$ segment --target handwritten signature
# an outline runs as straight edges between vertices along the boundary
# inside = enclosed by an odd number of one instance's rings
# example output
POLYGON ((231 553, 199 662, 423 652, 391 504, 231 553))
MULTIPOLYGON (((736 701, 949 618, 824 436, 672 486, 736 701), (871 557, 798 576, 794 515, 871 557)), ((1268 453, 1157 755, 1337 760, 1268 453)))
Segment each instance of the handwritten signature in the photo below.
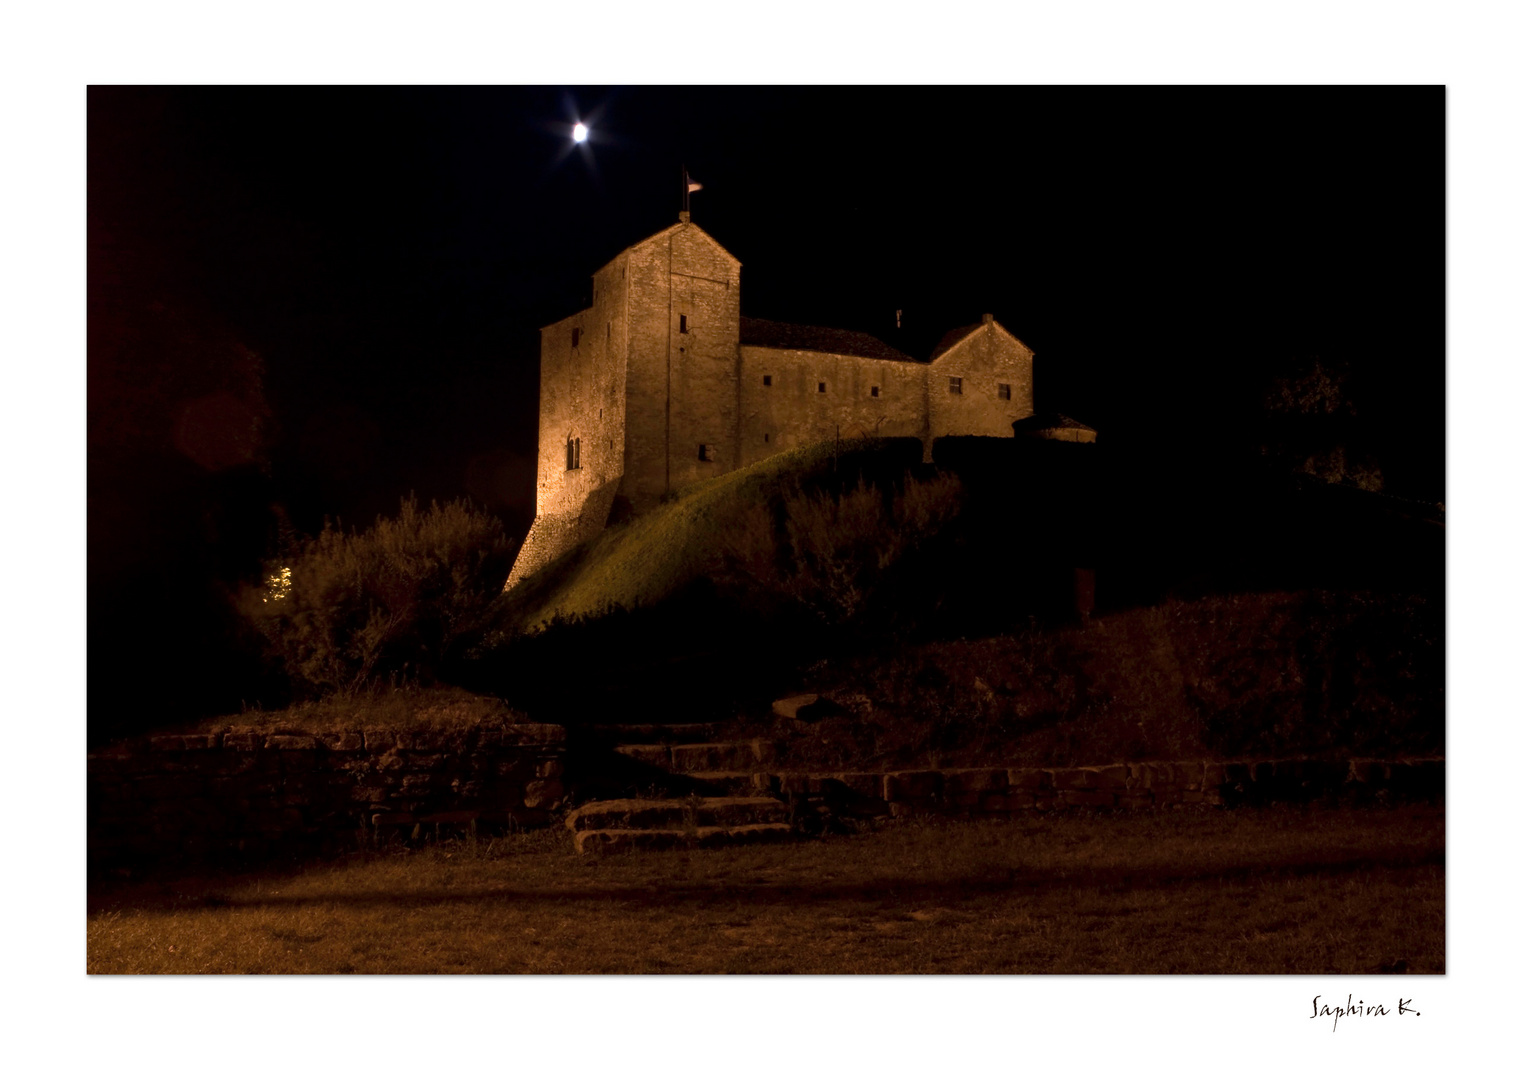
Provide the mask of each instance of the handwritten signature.
POLYGON ((1406 1015, 1420 1016, 1421 1012, 1413 1007, 1413 999, 1400 998, 1396 1010, 1387 1009, 1383 1004, 1366 1004, 1361 999, 1354 1004, 1349 993, 1346 1005, 1321 1004, 1320 995, 1315 995, 1311 1020, 1330 1016, 1333 1022, 1331 1031, 1335 1031, 1340 1019, 1347 1017, 1406 1015))

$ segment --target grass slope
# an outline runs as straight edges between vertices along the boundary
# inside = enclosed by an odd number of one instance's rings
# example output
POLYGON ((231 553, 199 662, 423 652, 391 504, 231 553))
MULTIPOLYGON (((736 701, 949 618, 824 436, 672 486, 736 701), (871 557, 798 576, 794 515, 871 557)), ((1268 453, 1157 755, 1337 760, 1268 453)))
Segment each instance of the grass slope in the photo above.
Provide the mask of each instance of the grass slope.
POLYGON ((599 615, 613 608, 635 609, 669 598, 705 572, 715 561, 717 539, 736 527, 746 509, 767 503, 798 485, 813 483, 832 473, 835 463, 844 475, 854 475, 866 465, 883 468, 894 455, 891 448, 903 440, 871 440, 846 443, 836 451, 831 443, 790 450, 718 477, 689 485, 651 510, 607 529, 598 537, 526 581, 507 598, 500 627, 511 632, 535 632, 555 620, 599 615))
POLYGON ((497 699, 451 687, 397 688, 335 695, 274 710, 256 708, 164 729, 165 732, 213 734, 233 731, 266 734, 309 734, 357 730, 428 732, 455 732, 485 727, 533 722, 532 718, 497 699))

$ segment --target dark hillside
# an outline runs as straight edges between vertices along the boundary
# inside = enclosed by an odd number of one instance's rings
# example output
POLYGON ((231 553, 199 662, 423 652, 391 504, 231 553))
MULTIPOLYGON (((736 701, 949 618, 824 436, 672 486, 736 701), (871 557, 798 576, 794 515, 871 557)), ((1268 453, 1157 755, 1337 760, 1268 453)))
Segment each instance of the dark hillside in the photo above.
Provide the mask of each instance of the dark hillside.
MULTIPOLYGON (((1236 667, 1239 686, 1259 663, 1270 665, 1240 692, 1233 710, 1204 706, 1217 718, 1191 736, 1207 751, 1231 751, 1273 714, 1285 706, 1262 682, 1298 678, 1295 653, 1316 649, 1312 637, 1287 638, 1292 603, 1346 642, 1351 671, 1332 658, 1327 681, 1356 679, 1393 615, 1410 632, 1416 669, 1405 677, 1436 697, 1435 706, 1406 705, 1416 742, 1440 739, 1443 529, 1436 509, 1368 493, 1253 471, 1236 480, 1231 464, 1206 462, 1194 473, 1116 454, 1108 446, 972 438, 939 440, 933 466, 920 465, 915 444, 885 443, 822 450, 798 460, 774 459, 686 491, 653 513, 611 529, 506 602, 499 630, 458 676, 475 689, 496 693, 543 719, 565 723, 661 717, 675 721, 765 714, 769 700, 811 682, 810 670, 896 667, 917 648, 968 639, 1056 632, 1077 624, 1075 570, 1095 570, 1097 624, 1072 646, 1049 644, 1026 660, 1040 681, 1131 677, 1131 654, 1103 628, 1116 624, 1145 642, 1149 612, 1121 623, 1105 617, 1144 608, 1191 618, 1177 600, 1218 597, 1243 615, 1267 593, 1303 598, 1270 605, 1266 618, 1242 619, 1231 649, 1213 663, 1236 667), (913 543, 898 498, 937 484, 957 494, 957 513, 927 521, 913 543), (799 518, 814 514, 833 537, 822 551, 804 552, 799 518), (615 603, 611 583, 643 603, 615 603), (525 612, 554 613, 535 629, 525 612)), ((1185 682, 1149 706, 1160 716, 1201 714, 1185 682)), ((1081 692, 1070 705, 1041 708, 1057 717, 1093 712, 1098 702, 1081 692)), ((1324 706, 1300 698, 1298 724, 1314 723, 1324 706)), ((1045 738, 1032 732, 1021 743, 1037 753, 1045 738)), ((1416 689, 1383 693, 1412 701, 1416 689)))
POLYGON ((1442 606, 1420 596, 1309 591, 1213 596, 1112 613, 1074 625, 1030 628, 985 639, 932 641, 885 652, 829 657, 803 673, 798 689, 822 694, 838 706, 807 725, 755 714, 737 724, 735 736, 774 738, 785 751, 780 768, 826 772, 987 765, 1061 766, 1089 762, 1303 756, 1396 758, 1441 756, 1444 751, 1444 663, 1442 606))
POLYGON ((1445 537, 1441 507, 1267 469, 1255 462, 1205 452, 1191 458, 1150 454, 1111 445, 951 437, 935 444, 936 464, 958 473, 970 496, 972 541, 985 543, 993 570, 1005 563, 1002 552, 1022 542, 1040 562, 1096 568, 1098 610, 1116 610, 1158 602, 1171 596, 1317 587, 1336 590, 1393 590, 1441 597, 1444 585, 1445 537))

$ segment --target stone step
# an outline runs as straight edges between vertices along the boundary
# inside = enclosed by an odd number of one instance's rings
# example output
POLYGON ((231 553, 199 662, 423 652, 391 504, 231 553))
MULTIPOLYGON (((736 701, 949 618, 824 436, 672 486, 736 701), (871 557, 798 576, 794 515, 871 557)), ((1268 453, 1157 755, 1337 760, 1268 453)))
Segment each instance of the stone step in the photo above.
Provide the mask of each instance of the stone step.
POLYGON ((685 830, 692 827, 718 827, 729 828, 754 824, 786 824, 790 818, 787 804, 771 798, 727 796, 690 799, 624 799, 590 802, 573 810, 566 819, 567 828, 575 833, 592 830, 685 830))
POLYGON ((757 823, 725 827, 714 826, 698 827, 692 831, 645 829, 601 829, 578 831, 575 837, 576 850, 580 853, 613 853, 622 851, 679 849, 691 846, 705 848, 785 840, 792 835, 790 825, 780 823, 757 823))
POLYGON ((748 742, 720 743, 698 743, 671 745, 643 744, 624 744, 615 747, 616 752, 652 766, 680 773, 717 772, 756 772, 756 766, 769 764, 774 756, 774 745, 768 741, 759 739, 748 742))
POLYGON ((716 739, 725 725, 714 723, 631 723, 627 724, 607 724, 591 725, 587 730, 594 734, 609 738, 621 744, 655 743, 667 744, 704 742, 716 739))
POLYGON ((683 774, 689 779, 707 788, 726 792, 731 795, 742 796, 761 795, 772 791, 771 775, 765 772, 701 771, 683 774))
POLYGON ((665 770, 672 770, 672 756, 669 746, 660 744, 624 744, 614 747, 615 752, 648 765, 665 770))

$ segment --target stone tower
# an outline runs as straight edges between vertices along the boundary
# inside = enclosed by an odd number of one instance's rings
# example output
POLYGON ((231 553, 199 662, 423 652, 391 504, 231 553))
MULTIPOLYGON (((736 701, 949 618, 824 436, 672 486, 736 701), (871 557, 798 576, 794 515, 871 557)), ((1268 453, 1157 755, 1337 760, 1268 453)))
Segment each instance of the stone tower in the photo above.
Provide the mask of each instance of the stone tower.
POLYGON ((680 222, 624 250, 593 275, 592 306, 541 330, 540 422, 535 519, 507 584, 511 586, 602 529, 618 494, 638 512, 655 504, 665 493, 700 478, 728 471, 738 464, 739 291, 741 263, 685 215, 680 222))

